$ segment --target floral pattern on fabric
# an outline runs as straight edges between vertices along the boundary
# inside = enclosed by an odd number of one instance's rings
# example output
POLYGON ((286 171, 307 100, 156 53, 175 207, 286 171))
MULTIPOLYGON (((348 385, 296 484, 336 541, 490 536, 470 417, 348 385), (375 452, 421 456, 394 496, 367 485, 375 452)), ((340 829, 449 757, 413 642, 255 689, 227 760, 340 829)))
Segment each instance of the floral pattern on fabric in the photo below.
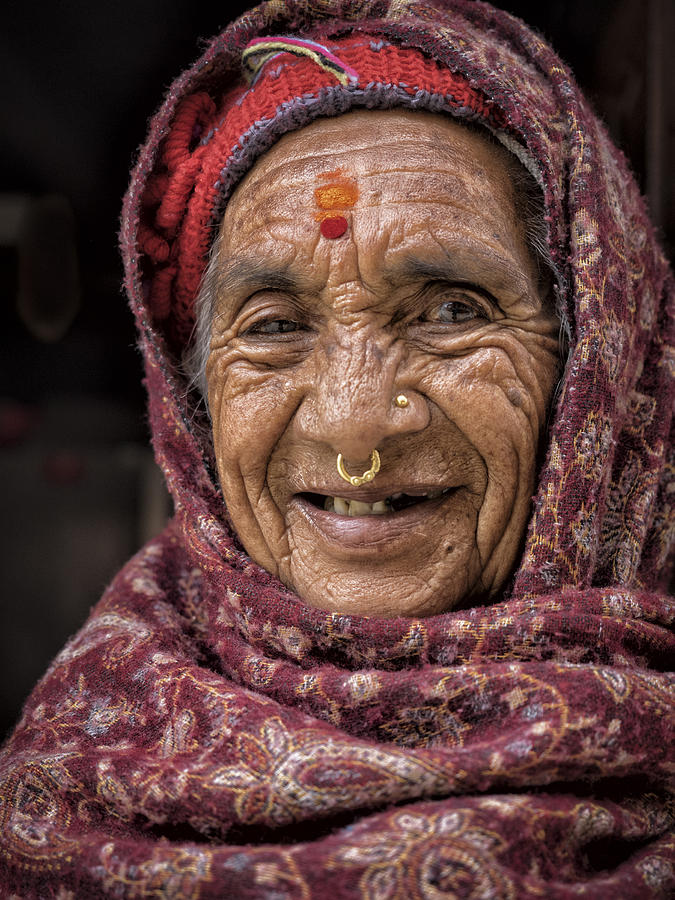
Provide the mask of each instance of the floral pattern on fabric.
POLYGON ((674 602, 664 594, 673 547, 672 383, 675 372, 672 278, 650 228, 636 186, 561 62, 541 39, 507 14, 470 0, 432 5, 414 0, 273 0, 247 13, 209 45, 201 59, 173 85, 142 150, 126 202, 121 235, 130 294, 144 352, 155 451, 175 501, 176 515, 169 527, 127 564, 32 694, 14 733, 0 753, 0 896, 19 898, 303 898, 541 898, 666 898, 675 890, 675 815, 672 803, 674 602), (227 524, 206 433, 160 327, 151 325, 144 302, 143 236, 147 182, 159 173, 163 137, 184 98, 199 94, 203 105, 238 73, 241 49, 255 34, 279 34, 305 27, 320 38, 359 30, 420 49, 461 73, 502 111, 504 143, 534 168, 543 188, 558 297, 570 347, 520 566, 500 603, 417 620, 349 617, 311 609, 245 556, 227 524))

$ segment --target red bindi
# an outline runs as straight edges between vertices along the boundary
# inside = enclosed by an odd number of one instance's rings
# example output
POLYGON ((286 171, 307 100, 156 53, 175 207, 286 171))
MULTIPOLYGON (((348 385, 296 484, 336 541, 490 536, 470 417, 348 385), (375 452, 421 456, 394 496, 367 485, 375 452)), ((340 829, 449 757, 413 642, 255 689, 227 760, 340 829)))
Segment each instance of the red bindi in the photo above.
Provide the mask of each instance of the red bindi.
POLYGON ((343 216, 329 216, 321 220, 320 229, 322 235, 327 238, 339 238, 347 232, 348 224, 347 219, 343 216))

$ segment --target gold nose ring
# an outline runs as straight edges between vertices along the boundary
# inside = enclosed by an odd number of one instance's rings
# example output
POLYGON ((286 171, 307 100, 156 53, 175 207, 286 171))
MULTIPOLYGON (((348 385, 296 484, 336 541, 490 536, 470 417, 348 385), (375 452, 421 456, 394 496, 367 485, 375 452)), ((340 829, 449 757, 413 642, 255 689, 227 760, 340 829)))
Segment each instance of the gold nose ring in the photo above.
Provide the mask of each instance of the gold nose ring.
POLYGON ((405 408, 409 405, 409 401, 406 395, 400 392, 394 399, 394 403, 397 407, 401 408, 405 408))
POLYGON ((371 454, 371 467, 360 476, 349 475, 344 466, 344 461, 342 453, 338 453, 337 458, 337 470, 341 478, 353 486, 357 487, 365 483, 372 481, 376 475, 380 470, 380 455, 375 448, 371 454))

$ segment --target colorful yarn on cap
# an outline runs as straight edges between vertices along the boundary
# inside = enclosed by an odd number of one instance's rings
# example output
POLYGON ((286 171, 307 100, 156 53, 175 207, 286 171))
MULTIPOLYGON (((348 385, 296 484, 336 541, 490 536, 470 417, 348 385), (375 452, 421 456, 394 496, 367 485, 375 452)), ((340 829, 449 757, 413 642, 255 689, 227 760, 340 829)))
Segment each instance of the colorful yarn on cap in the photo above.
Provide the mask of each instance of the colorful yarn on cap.
POLYGON ((256 83, 266 63, 283 53, 289 53, 310 58, 322 69, 334 75, 342 86, 358 82, 358 73, 334 54, 326 47, 313 41, 281 36, 252 39, 242 53, 242 66, 244 75, 252 86, 256 83))

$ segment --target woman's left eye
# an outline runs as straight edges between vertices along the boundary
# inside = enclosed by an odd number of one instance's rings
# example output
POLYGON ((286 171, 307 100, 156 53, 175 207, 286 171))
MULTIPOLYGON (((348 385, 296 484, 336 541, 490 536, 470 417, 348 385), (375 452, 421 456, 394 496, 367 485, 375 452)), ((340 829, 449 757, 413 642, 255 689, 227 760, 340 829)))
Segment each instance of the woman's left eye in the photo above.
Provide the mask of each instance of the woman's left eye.
POLYGON ((457 300, 448 298, 448 292, 444 292, 445 299, 441 293, 441 301, 429 306, 427 311, 423 318, 427 322, 434 324, 460 325, 487 319, 490 315, 478 299, 464 293, 456 293, 457 300))
POLYGON ((482 312, 469 304, 463 302, 452 300, 448 300, 439 305, 430 315, 431 319, 442 323, 457 324, 469 321, 476 318, 483 318, 482 312))
POLYGON ((490 319, 492 306, 491 299, 470 286, 447 284, 432 283, 424 289, 422 296, 426 310, 421 317, 421 321, 434 325, 460 325, 490 319))

